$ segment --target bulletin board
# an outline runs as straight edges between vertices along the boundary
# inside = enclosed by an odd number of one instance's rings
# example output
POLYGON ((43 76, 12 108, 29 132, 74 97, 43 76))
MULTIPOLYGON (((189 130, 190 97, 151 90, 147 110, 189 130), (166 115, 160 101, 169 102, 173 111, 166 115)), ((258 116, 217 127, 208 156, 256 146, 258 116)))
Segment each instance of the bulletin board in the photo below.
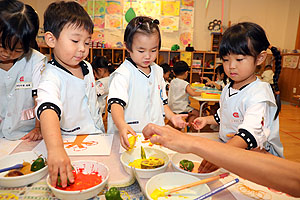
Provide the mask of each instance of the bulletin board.
POLYGON ((159 26, 160 28, 162 39, 162 49, 171 49, 171 45, 178 44, 183 50, 188 44, 192 44, 193 40, 194 12, 194 0, 77 0, 86 10, 94 22, 94 33, 92 39, 93 42, 100 42, 107 45, 105 47, 120 47, 120 43, 123 43, 124 31, 127 25, 127 21, 125 19, 126 13, 131 7, 137 16, 148 16, 154 19, 158 19, 160 22, 159 26))

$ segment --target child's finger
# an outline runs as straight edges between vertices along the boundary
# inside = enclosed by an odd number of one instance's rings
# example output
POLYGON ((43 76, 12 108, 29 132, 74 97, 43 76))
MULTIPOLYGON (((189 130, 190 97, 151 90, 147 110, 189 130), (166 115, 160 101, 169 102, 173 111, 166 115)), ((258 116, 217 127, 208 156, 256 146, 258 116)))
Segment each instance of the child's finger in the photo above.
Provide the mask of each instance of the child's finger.
POLYGON ((59 168, 59 171, 61 180, 61 184, 63 188, 67 187, 67 171, 65 166, 63 166, 59 168))

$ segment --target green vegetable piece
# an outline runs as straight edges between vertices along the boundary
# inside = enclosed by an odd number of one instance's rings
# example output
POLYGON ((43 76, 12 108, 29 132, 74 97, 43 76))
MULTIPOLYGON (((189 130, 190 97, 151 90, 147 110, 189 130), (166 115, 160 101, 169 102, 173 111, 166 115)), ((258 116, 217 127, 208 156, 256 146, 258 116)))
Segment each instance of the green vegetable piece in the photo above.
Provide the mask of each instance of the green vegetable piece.
MULTIPOLYGON (((62 187, 61 178, 59 173, 58 172, 57 182, 56 186, 59 187, 63 188, 62 187)), ((72 171, 74 178, 75 180, 77 176, 77 175, 73 166, 72 167, 72 171)), ((69 186, 75 183, 75 181, 72 183, 70 182, 68 178, 67 179, 67 186, 69 186)))
POLYGON ((45 162, 43 158, 41 157, 37 158, 31 165, 31 171, 34 172, 39 170, 45 167, 45 162))
POLYGON ((122 200, 120 193, 120 191, 115 187, 111 187, 105 194, 105 196, 106 200, 122 200))
POLYGON ((192 171, 194 167, 194 163, 192 161, 186 160, 181 160, 179 164, 180 168, 185 169, 183 170, 191 172, 192 171))
POLYGON ((142 159, 146 159, 146 154, 143 147, 141 145, 141 157, 142 159))

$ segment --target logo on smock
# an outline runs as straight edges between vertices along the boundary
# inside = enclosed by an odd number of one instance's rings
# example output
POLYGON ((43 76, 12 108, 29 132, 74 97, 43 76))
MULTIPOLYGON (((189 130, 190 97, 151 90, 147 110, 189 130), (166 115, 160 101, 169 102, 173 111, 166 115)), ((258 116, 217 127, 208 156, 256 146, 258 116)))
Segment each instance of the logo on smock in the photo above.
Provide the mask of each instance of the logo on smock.
POLYGON ((239 118, 239 116, 238 112, 234 112, 233 115, 234 116, 232 117, 239 118))
POLYGON ((20 77, 19 81, 22 82, 24 81, 24 76, 20 77))

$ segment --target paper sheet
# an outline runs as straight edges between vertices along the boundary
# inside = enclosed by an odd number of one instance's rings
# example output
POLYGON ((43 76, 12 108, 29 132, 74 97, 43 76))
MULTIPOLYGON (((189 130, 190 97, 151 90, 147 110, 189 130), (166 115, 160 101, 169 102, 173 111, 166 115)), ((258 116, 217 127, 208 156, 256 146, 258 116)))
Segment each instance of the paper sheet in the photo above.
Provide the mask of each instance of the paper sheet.
POLYGON ((256 184, 240 177, 234 174, 230 174, 229 176, 219 180, 224 184, 236 178, 239 178, 239 182, 231 187, 227 188, 232 194, 236 199, 250 200, 254 199, 271 200, 287 200, 300 199, 298 198, 294 198, 289 195, 282 192, 277 191, 273 189, 256 184))
POLYGON ((24 140, 20 140, 12 141, 2 138, 0 138, 0 158, 4 156, 8 155, 24 140))
MULTIPOLYGON (((139 148, 141 146, 146 147, 150 147, 162 150, 168 154, 172 154, 176 153, 176 152, 164 147, 160 146, 161 145, 156 145, 151 143, 150 140, 145 140, 145 139, 142 133, 137 133, 138 136, 135 144, 135 148, 139 148)), ((127 150, 125 150, 120 144, 120 153, 122 153, 127 150)))
MULTIPOLYGON (((63 136, 64 147, 66 151, 69 156, 88 155, 110 155, 111 151, 113 138, 114 134, 100 134, 96 135, 90 135, 68 136, 63 136)), ((47 152, 44 140, 42 140, 34 149, 35 152, 42 153, 43 155, 47 155, 47 152)))

